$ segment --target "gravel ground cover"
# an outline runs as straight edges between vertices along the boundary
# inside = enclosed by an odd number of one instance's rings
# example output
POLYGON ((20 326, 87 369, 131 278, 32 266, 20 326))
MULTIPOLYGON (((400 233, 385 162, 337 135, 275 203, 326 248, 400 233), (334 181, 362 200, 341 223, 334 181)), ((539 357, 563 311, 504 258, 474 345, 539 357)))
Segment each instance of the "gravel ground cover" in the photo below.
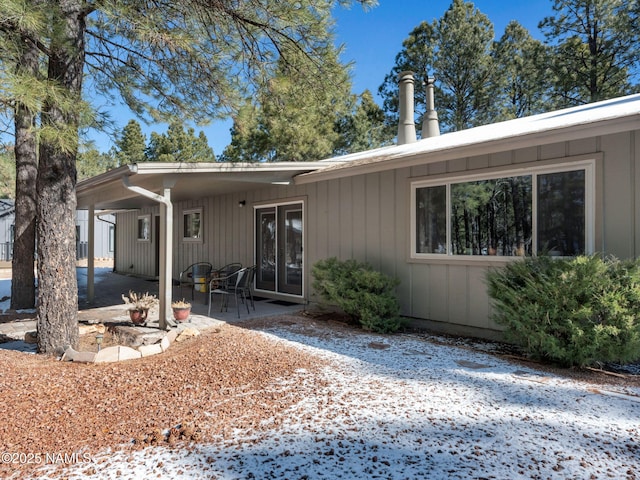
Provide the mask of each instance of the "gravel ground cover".
POLYGON ((375 335, 326 318, 299 315, 266 319, 226 326, 179 345, 158 356, 116 364, 94 365, 63 363, 37 355, 0 350, 0 451, 0 476, 7 478, 110 478, 315 479, 319 478, 394 479, 640 478, 640 384, 635 376, 616 377, 590 372, 547 368, 449 338, 415 334, 375 335))

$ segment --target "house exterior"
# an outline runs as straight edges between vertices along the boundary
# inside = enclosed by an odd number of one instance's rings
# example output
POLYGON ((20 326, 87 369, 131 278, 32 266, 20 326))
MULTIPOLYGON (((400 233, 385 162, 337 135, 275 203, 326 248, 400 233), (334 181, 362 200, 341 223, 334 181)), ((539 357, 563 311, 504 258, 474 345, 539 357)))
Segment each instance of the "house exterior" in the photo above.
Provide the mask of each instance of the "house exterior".
POLYGON ((312 289, 311 266, 326 257, 355 258, 401 280, 397 291, 403 314, 419 326, 429 326, 472 335, 492 336, 501 330, 491 319, 491 308, 485 285, 486 272, 524 255, 544 253, 566 257, 582 252, 602 252, 622 258, 638 257, 640 245, 640 94, 427 138, 402 144, 307 164, 142 164, 122 167, 78 184, 78 208, 117 210, 116 271, 150 277, 171 273, 171 279, 193 262, 208 261, 217 266, 238 261, 245 265, 257 264, 256 294, 305 304, 320 300, 312 289))
MULTIPOLYGON (((11 261, 13 257, 13 250, 15 219, 15 205, 14 200, 8 199, 0 199, 0 261, 11 261)), ((97 258, 109 259, 114 257, 115 239, 115 216, 108 214, 94 219, 95 228, 97 232, 95 236, 95 254, 97 258)), ((76 247, 77 259, 86 259, 88 252, 88 227, 89 223, 88 210, 78 210, 76 217, 76 247)))

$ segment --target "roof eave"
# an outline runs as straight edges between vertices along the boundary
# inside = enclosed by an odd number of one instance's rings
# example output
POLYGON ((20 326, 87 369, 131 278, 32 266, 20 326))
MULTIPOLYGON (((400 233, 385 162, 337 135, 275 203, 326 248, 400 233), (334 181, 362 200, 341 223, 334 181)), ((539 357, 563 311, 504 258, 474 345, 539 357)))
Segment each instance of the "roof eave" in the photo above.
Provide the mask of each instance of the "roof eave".
POLYGON ((432 139, 423 139, 418 142, 428 142, 423 150, 390 149, 377 159, 372 155, 368 160, 364 155, 359 162, 347 163, 331 168, 305 173, 294 177, 294 184, 299 185, 363 174, 372 173, 439 162, 495 153, 508 150, 526 148, 542 144, 548 144, 621 132, 640 128, 640 112, 635 115, 570 125, 544 130, 479 141, 473 141, 429 148, 428 144, 437 145, 444 136, 457 133, 448 134, 432 139))

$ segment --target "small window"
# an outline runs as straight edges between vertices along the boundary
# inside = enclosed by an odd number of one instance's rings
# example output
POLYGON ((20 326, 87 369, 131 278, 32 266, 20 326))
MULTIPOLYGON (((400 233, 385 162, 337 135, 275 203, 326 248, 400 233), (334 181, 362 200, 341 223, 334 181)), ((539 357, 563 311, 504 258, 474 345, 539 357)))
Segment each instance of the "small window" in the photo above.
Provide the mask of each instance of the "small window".
POLYGON ((183 241, 200 241, 202 237, 202 209, 194 209, 190 210, 185 210, 183 214, 183 241))
POLYGON ((137 237, 138 241, 150 241, 151 222, 150 215, 144 215, 138 217, 137 226, 137 237))
POLYGON ((114 252, 115 248, 115 226, 111 225, 109 225, 108 234, 108 251, 110 252, 114 252))

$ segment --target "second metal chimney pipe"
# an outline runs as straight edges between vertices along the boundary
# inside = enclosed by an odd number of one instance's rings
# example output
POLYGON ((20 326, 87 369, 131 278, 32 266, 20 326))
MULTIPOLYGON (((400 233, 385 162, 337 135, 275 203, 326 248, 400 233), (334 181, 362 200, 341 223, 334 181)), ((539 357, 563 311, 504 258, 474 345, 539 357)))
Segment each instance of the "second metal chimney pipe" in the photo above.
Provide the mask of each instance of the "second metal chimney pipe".
POLYGON ((416 142, 417 141, 414 117, 414 81, 413 72, 409 71, 404 71, 399 74, 399 119, 397 143, 399 145, 416 142))
POLYGON ((434 77, 428 77, 427 80, 426 91, 427 109, 423 117, 421 136, 422 139, 441 135, 440 134, 439 123, 437 112, 435 109, 434 92, 434 84, 435 80, 434 77))

